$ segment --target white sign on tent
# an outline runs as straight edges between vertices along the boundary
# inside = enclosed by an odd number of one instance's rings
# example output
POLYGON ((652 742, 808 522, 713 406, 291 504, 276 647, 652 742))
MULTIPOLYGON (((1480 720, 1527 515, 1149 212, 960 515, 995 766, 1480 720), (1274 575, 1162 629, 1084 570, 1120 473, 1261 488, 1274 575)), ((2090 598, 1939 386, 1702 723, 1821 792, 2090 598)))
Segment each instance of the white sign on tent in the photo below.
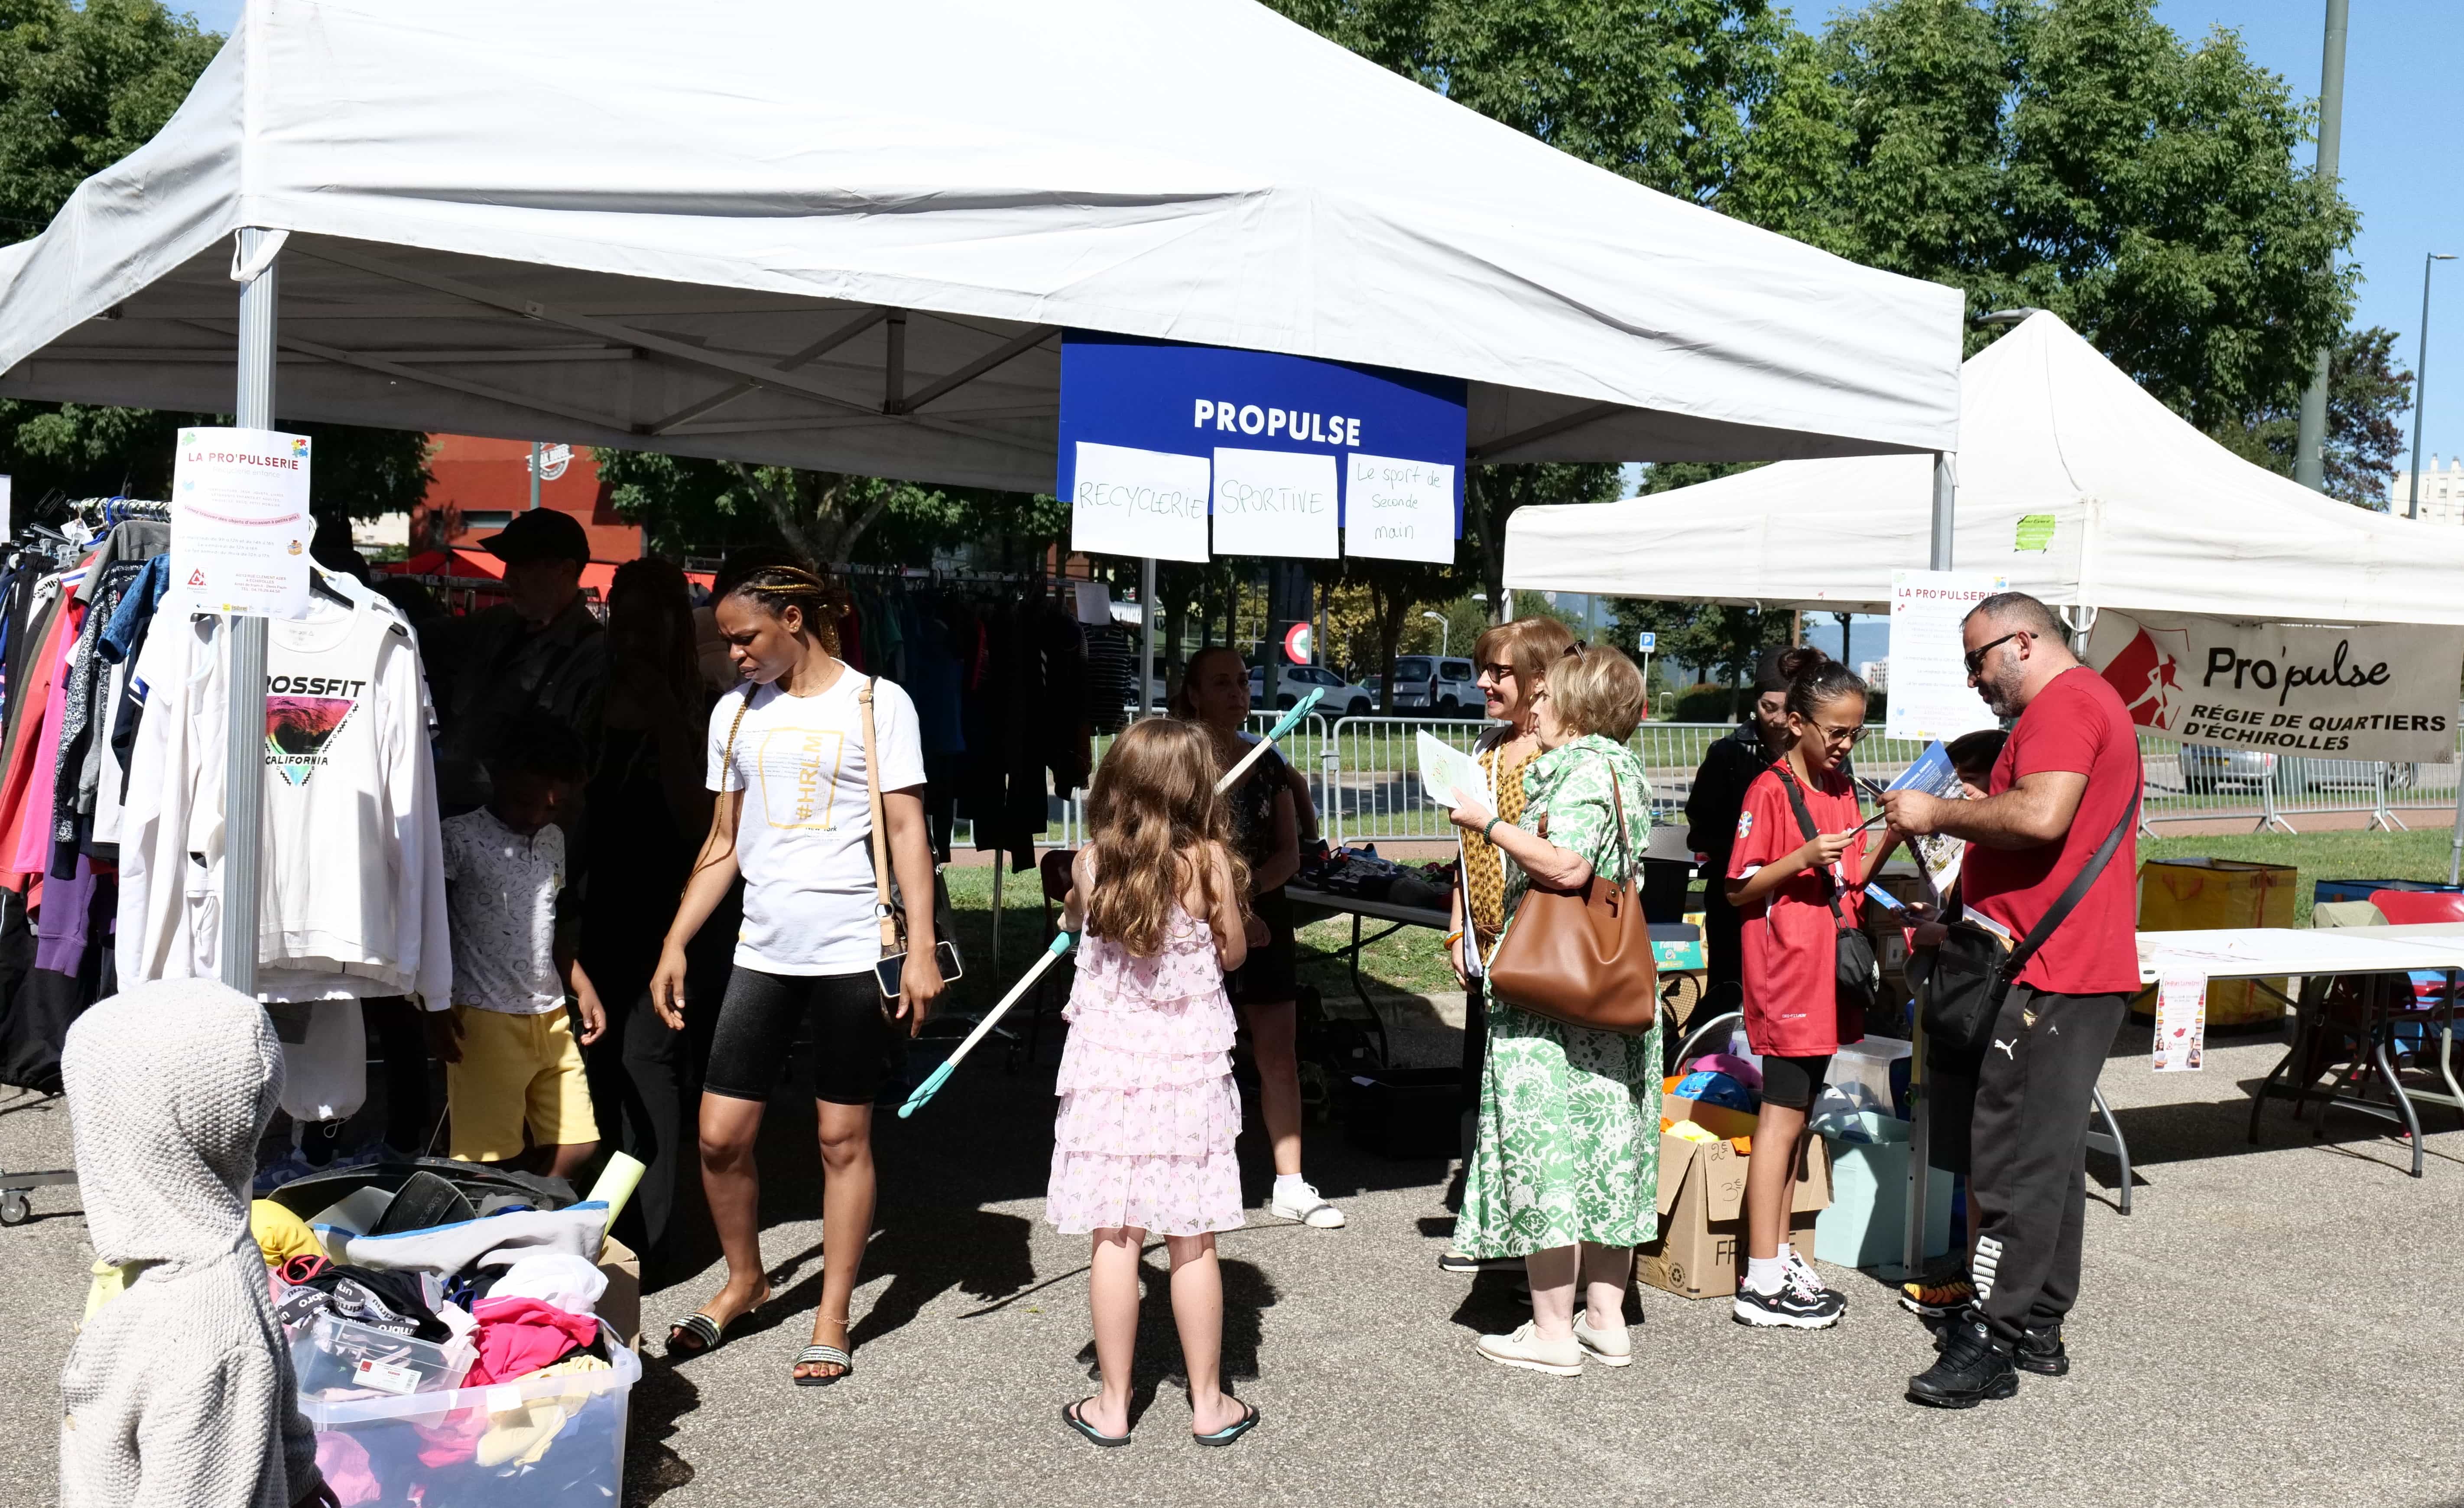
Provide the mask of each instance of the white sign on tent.
POLYGON ((2340 759, 2446 762, 2454 751, 2455 667, 2464 657, 2464 630, 2427 626, 2320 627, 2244 622, 2191 615, 2136 616, 2109 610, 2099 613, 2082 657, 2118 690, 2136 723, 2193 743, 2340 759))
POLYGON ((1890 610, 1891 679, 1885 735, 1896 740, 1949 740, 1970 731, 1996 726, 1999 722, 1966 678, 1962 620, 1979 600, 2007 588, 2007 578, 1979 571, 1894 570, 1890 610))
POLYGON ((1076 467, 1071 488, 1072 551, 1202 563, 1206 561, 1209 468, 1206 458, 1083 441, 1076 444, 1076 467))
POLYGON ((1455 467, 1444 464, 1353 453, 1345 457, 1344 544, 1348 556, 1450 564, 1455 560, 1455 467))
POLYGON ((179 432, 170 506, 171 537, 168 566, 170 588, 185 597, 193 610, 288 618, 304 617, 308 608, 310 561, 306 552, 313 531, 309 497, 310 439, 271 431, 223 428, 189 428, 179 432))
POLYGON ((1214 549, 1217 554, 1315 558, 1337 558, 1337 468, 1333 455, 1280 451, 1217 448, 1213 461, 1214 549))

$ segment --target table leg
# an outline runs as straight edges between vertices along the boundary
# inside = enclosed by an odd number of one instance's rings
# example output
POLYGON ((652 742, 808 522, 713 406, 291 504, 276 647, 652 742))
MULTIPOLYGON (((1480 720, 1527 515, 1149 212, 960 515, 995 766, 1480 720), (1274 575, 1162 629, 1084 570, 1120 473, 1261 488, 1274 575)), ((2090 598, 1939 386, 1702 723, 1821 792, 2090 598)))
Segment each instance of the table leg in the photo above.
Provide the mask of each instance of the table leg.
POLYGON ((2126 1141, 2099 1086, 2092 1093, 2092 1110, 2103 1122, 2106 1129, 2101 1135, 2091 1133, 2090 1145, 2112 1154, 2118 1162, 2120 1178, 2119 1212, 2126 1217, 2131 1212, 2133 1185, 2131 1163, 2126 1141))
POLYGON ((2447 972, 2447 988, 2440 1019, 2440 1043, 2439 1065, 2441 1076, 2448 1087, 2452 1104, 2458 1110, 2460 1119, 2464 1119, 2464 1087, 2459 1087, 2452 1063, 2452 1052, 2454 1031, 2454 1020, 2459 974, 2455 969, 2447 972))

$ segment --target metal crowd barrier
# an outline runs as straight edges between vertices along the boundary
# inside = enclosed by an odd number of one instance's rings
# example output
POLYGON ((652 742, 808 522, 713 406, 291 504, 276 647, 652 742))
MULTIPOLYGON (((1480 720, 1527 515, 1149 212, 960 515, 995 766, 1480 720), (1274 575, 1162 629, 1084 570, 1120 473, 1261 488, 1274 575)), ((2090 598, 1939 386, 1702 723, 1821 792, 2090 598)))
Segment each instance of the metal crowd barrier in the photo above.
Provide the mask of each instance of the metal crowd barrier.
MULTIPOLYGON (((2457 802, 2459 761, 2413 764, 2329 759, 2287 754, 2264 758, 2194 749, 2187 756, 2178 741, 2144 729, 2140 736, 2147 823, 2246 818, 2255 831, 2296 832, 2303 818, 2366 812, 2370 829, 2403 830, 2407 814, 2442 813, 2428 825, 2442 825, 2457 802)), ((1374 717, 1310 718, 1285 738, 1283 752, 1307 778, 1325 838, 1337 843, 1450 839, 1454 832, 1444 812, 1424 798, 1418 776, 1417 738, 1423 731, 1466 751, 1486 724, 1477 720, 1374 717)), ((1630 741, 1651 783, 1652 812, 1660 823, 1681 823, 1692 781, 1711 743, 1734 729, 1730 723, 1645 722, 1630 741)), ((1925 743, 1877 735, 1860 743, 1853 759, 1858 773, 1886 784, 1924 752, 1925 743)), ((1084 791, 1055 801, 1043 846, 1073 846, 1084 839, 1084 791)), ((1251 716, 1253 729, 1263 734, 1276 718, 1262 711, 1251 716)), ((1097 740, 1097 760, 1111 740, 1097 740)))

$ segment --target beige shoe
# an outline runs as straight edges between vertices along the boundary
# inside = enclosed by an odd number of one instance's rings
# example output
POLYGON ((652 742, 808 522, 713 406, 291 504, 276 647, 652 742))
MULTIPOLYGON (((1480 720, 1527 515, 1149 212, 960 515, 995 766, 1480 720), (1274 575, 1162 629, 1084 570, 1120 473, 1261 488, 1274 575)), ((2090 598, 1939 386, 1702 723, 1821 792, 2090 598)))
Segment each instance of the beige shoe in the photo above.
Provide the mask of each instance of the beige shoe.
POLYGON ((1632 1341, 1629 1332, 1623 1326, 1604 1331, 1591 1329, 1586 1323, 1585 1316, 1578 1314, 1573 1323, 1573 1336, 1580 1348, 1591 1358, 1612 1367, 1622 1367, 1632 1364, 1632 1341))
POLYGON ((1554 1342, 1538 1338, 1535 1323, 1528 1321, 1509 1334, 1481 1336, 1476 1348, 1485 1357, 1505 1365, 1529 1369, 1560 1377, 1574 1377, 1582 1371, 1583 1346, 1572 1337, 1554 1342))

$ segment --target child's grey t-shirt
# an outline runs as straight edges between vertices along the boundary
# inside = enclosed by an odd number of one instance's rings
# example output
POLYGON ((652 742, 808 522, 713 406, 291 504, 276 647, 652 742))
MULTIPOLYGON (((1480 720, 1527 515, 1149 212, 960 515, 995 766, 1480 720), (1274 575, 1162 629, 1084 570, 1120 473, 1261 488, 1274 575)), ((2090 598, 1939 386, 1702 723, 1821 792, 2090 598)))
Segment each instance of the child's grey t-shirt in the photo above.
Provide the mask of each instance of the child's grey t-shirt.
POLYGON ((508 827, 484 808, 442 822, 440 829, 444 874, 450 885, 450 926, 453 957, 452 1004, 520 1015, 544 1013, 561 1008, 566 993, 555 966, 556 900, 565 882, 564 835, 553 825, 529 837, 508 827))

